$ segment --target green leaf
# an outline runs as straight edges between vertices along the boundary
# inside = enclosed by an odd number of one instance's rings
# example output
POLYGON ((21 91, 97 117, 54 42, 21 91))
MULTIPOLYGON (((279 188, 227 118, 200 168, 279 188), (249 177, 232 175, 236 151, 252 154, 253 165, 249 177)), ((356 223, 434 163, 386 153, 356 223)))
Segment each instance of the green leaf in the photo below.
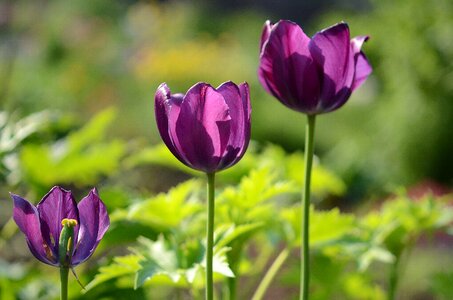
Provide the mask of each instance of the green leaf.
POLYGON ((140 256, 133 254, 130 255, 117 257, 113 257, 113 262, 109 265, 100 268, 98 273, 95 277, 85 288, 87 291, 104 282, 121 277, 128 276, 132 278, 135 273, 140 269, 140 256))
POLYGON ((112 174, 118 171, 120 165, 120 161, 126 150, 124 142, 117 140, 106 141, 106 129, 112 122, 116 112, 112 109, 108 109, 100 113, 95 117, 81 129, 70 134, 65 138, 58 141, 50 145, 25 145, 20 155, 20 164, 26 180, 38 187, 46 189, 50 186, 57 184, 68 184, 87 185, 94 184, 103 176, 112 174))
POLYGON ((225 224, 217 228, 215 234, 216 237, 215 246, 219 248, 225 247, 232 244, 234 242, 239 239, 247 239, 251 235, 264 226, 264 223, 260 222, 247 224, 239 225, 229 225, 225 224))
POLYGON ((196 196, 200 189, 200 182, 196 180, 189 180, 173 188, 167 193, 162 193, 148 199, 142 199, 128 208, 116 211, 112 216, 112 221, 114 222, 122 220, 126 220, 141 223, 156 229, 163 231, 178 227, 186 218, 192 218, 203 209, 196 196))
MULTIPOLYGON (((201 243, 197 243, 200 247, 189 250, 198 254, 185 253, 187 256, 197 258, 188 265, 187 265, 185 256, 180 256, 178 252, 180 248, 186 248, 183 244, 176 243, 171 243, 161 235, 157 241, 153 241, 143 238, 138 239, 141 246, 134 251, 142 257, 139 263, 140 267, 136 274, 135 287, 137 288, 148 282, 151 283, 158 281, 160 285, 165 283, 161 280, 165 277, 169 279, 165 284, 175 286, 182 286, 186 287, 193 283, 204 266, 205 260, 204 255, 198 255, 206 252, 201 243)), ((230 250, 225 247, 223 248, 216 248, 214 252, 213 263, 213 268, 214 272, 228 277, 235 277, 229 267, 226 258, 226 252, 230 250)))
MULTIPOLYGON (((322 249, 324 245, 329 245, 341 239, 345 236, 354 234, 356 226, 356 220, 354 216, 350 214, 343 214, 336 208, 329 211, 322 211, 314 210, 313 205, 310 210, 310 246, 315 248, 322 249)), ((302 220, 300 206, 295 206, 291 208, 283 209, 280 214, 285 224, 285 230, 287 238, 287 241, 295 246, 300 244, 300 228, 302 220)))

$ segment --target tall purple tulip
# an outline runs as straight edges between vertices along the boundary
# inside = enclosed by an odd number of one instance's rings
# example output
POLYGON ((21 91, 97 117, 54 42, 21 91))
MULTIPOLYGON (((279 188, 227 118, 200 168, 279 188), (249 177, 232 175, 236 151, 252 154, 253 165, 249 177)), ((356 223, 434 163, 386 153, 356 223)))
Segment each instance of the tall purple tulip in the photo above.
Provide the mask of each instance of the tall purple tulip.
POLYGON ((237 163, 245 153, 250 139, 251 113, 249 88, 247 83, 243 83, 238 86, 230 81, 222 84, 216 89, 206 83, 197 83, 188 90, 186 94, 171 94, 170 90, 164 82, 158 88, 155 95, 155 112, 158 129, 164 142, 176 158, 189 167, 206 173, 208 181, 207 210, 206 259, 206 300, 213 300, 213 243, 214 221, 214 197, 215 173, 230 167, 237 163))
POLYGON ((282 20, 273 25, 270 21, 265 22, 260 43, 260 62, 258 72, 259 80, 265 90, 289 108, 303 113, 307 115, 305 154, 306 160, 305 164, 303 194, 301 206, 302 219, 301 230, 301 265, 300 300, 307 300, 309 296, 309 234, 310 190, 311 172, 314 148, 314 132, 316 115, 333 111, 341 107, 348 99, 353 91, 361 85, 371 73, 372 69, 365 55, 361 50, 362 45, 369 37, 361 36, 350 39, 349 26, 345 23, 339 23, 317 33, 310 39, 296 23, 286 20, 282 20))
POLYGON ((171 94, 169 87, 164 83, 159 86, 155 95, 155 113, 158 127, 161 137, 169 149, 178 160, 190 167, 207 173, 211 173, 225 169, 237 163, 245 153, 250 139, 250 122, 251 112, 249 90, 248 83, 237 85, 230 81, 222 84, 216 89, 206 83, 197 83, 188 90, 186 94, 171 94))
POLYGON ((89 194, 80 201, 77 205, 71 192, 57 186, 52 188, 48 194, 46 194, 36 207, 26 200, 15 194, 11 194, 14 204, 13 218, 19 228, 25 235, 28 246, 31 252, 37 259, 46 264, 59 267, 73 267, 87 260, 93 253, 109 226, 109 218, 104 204, 99 197, 96 189, 91 190, 89 194), (65 226, 73 227, 72 251, 67 250, 62 253, 59 246, 60 236, 65 226))
POLYGON ((258 73, 260 82, 267 92, 271 94, 286 106, 297 111, 311 115, 330 112, 339 108, 347 101, 353 91, 361 85, 372 71, 370 64, 361 49, 368 36, 360 36, 350 39, 349 26, 345 23, 339 23, 316 33, 311 40, 297 24, 286 20, 282 20, 274 24, 267 20, 264 26, 261 38, 260 49, 260 63, 258 73))

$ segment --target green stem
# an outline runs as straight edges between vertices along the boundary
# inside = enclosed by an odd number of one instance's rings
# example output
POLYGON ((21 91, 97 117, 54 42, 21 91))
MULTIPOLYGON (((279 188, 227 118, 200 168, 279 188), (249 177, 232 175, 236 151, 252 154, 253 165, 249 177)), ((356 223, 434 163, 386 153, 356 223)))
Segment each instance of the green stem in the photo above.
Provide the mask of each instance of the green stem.
POLYGON ((233 272, 236 276, 231 278, 230 276, 228 279, 228 299, 231 300, 236 300, 236 294, 237 278, 237 274, 234 270, 233 272))
POLYGON ((259 285, 252 298, 252 300, 260 300, 264 297, 265 293, 278 272, 288 257, 290 252, 288 248, 286 248, 282 250, 266 273, 259 285))
POLYGON ((68 298, 68 278, 69 268, 67 267, 61 266, 60 269, 60 277, 61 285, 60 300, 67 300, 68 298))
POLYGON ((307 300, 309 292, 309 223, 310 201, 310 189, 311 173, 314 149, 315 115, 308 115, 307 120, 305 140, 305 167, 304 174, 305 172, 303 191, 302 204, 301 208, 302 212, 301 247, 301 270, 300 293, 300 300, 307 300))
POLYGON ((399 274, 401 258, 401 255, 397 255, 394 262, 391 267, 389 280, 388 295, 388 300, 394 300, 396 299, 397 291, 399 280, 399 274))
POLYGON ((207 230, 207 238, 206 259, 207 257, 206 266, 206 300, 213 300, 213 256, 214 224, 214 208, 215 204, 214 199, 215 177, 215 173, 207 173, 208 185, 208 191, 207 195, 208 205, 207 230))

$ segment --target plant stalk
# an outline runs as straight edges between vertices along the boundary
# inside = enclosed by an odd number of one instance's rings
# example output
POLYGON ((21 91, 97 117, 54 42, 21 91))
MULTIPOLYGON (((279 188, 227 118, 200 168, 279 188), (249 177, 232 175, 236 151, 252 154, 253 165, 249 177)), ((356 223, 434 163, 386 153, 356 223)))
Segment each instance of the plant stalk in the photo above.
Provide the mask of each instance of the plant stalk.
POLYGON ((399 280, 400 265, 401 259, 401 254, 396 256, 395 261, 392 265, 391 267, 389 280, 388 295, 388 300, 395 300, 397 295, 397 291, 399 280))
POLYGON ((288 257, 290 252, 288 248, 284 248, 277 257, 272 264, 263 278, 254 294, 252 298, 252 300, 261 300, 264 296, 273 279, 274 279, 280 269, 288 257))
POLYGON ((302 210, 301 247, 301 262, 300 300, 309 300, 309 279, 310 274, 309 261, 309 224, 310 202, 310 188, 312 164, 314 151, 315 115, 308 115, 307 119, 305 141, 305 167, 304 174, 305 172, 303 191, 301 210, 302 210))
POLYGON ((207 173, 207 195, 208 209, 207 226, 206 261, 206 300, 213 300, 213 259, 214 225, 214 213, 215 203, 214 199, 215 179, 215 173, 207 173))
POLYGON ((69 268, 67 267, 61 266, 60 269, 60 279, 61 283, 60 300, 67 300, 68 298, 68 280, 69 268))

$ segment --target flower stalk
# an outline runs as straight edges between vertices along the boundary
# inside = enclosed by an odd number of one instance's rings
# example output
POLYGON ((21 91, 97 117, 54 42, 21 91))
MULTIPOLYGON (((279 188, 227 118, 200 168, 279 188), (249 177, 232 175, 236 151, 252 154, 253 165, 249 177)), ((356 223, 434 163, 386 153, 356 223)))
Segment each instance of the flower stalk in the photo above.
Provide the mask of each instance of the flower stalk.
POLYGON ((60 300, 67 300, 68 298, 68 280, 69 268, 67 267, 61 266, 60 269, 60 279, 61 285, 60 296, 60 300))
POLYGON ((206 259, 206 300, 213 300, 213 257, 214 235, 214 213, 215 203, 214 199, 215 177, 215 173, 207 173, 207 195, 208 209, 207 226, 206 259))
POLYGON ((312 164, 314 151, 314 141, 315 121, 316 115, 308 115, 307 118, 305 142, 305 167, 304 174, 305 172, 301 210, 302 208, 301 241, 301 270, 300 293, 300 300, 307 300, 309 291, 309 279, 310 274, 309 259, 309 224, 310 202, 310 188, 312 164))

